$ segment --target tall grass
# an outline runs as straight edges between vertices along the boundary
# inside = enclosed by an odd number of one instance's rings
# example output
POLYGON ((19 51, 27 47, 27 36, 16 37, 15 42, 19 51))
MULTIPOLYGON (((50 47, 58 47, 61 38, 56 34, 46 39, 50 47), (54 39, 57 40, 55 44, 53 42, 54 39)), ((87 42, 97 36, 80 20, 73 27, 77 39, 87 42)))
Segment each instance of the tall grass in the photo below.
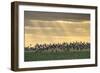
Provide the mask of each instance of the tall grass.
POLYGON ((55 43, 51 44, 37 44, 33 47, 29 46, 31 47, 25 47, 24 56, 24 60, 27 61, 34 61, 49 60, 54 60, 69 59, 81 59, 90 58, 90 43, 86 42, 73 42, 69 43, 65 42, 64 43, 60 43, 54 44, 55 43))

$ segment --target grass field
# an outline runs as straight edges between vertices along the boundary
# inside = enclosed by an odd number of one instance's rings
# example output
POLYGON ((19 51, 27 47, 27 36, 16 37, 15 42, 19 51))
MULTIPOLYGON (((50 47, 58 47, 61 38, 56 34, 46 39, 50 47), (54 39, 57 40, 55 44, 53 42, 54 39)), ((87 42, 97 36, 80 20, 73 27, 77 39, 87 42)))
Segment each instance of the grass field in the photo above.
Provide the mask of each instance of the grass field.
POLYGON ((42 51, 42 53, 36 52, 38 53, 31 52, 27 51, 29 52, 24 52, 24 61, 37 61, 50 60, 58 60, 71 59, 85 59, 90 58, 90 51, 79 51, 65 52, 67 51, 61 52, 47 52, 43 53, 42 51))

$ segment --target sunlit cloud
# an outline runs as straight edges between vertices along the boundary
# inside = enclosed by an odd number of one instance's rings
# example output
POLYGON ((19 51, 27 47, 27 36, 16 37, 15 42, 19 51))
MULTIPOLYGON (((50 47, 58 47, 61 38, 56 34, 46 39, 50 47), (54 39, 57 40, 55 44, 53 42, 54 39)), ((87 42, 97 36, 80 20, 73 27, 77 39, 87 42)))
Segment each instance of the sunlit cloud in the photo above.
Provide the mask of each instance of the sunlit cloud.
POLYGON ((51 43, 66 42, 81 41, 89 42, 90 40, 90 20, 89 16, 91 15, 86 14, 88 15, 81 14, 77 15, 79 14, 68 14, 70 13, 66 14, 68 13, 64 14, 65 15, 58 13, 60 14, 50 13, 52 14, 46 13, 40 13, 42 14, 31 12, 32 13, 28 12, 25 15, 25 23, 24 21, 25 25, 25 46, 29 46, 31 44, 35 45, 37 43, 43 44, 44 43, 51 43), (33 13, 33 18, 32 16, 33 13))
POLYGON ((73 35, 77 36, 76 35, 80 36, 89 35, 89 31, 90 33, 89 29, 90 31, 89 22, 89 21, 78 22, 64 21, 59 20, 61 21, 59 21, 55 20, 57 21, 48 21, 34 20, 30 20, 31 24, 32 25, 26 26, 25 27, 26 33, 27 33, 33 34, 34 32, 34 36, 36 34, 38 35, 43 34, 46 35, 44 34, 48 35, 47 34, 50 36, 61 36, 59 35, 64 36, 68 36, 72 35, 75 36, 73 35), (42 32, 38 34, 36 33, 40 32, 40 31, 42 32), (54 34, 55 33, 57 34, 54 34))

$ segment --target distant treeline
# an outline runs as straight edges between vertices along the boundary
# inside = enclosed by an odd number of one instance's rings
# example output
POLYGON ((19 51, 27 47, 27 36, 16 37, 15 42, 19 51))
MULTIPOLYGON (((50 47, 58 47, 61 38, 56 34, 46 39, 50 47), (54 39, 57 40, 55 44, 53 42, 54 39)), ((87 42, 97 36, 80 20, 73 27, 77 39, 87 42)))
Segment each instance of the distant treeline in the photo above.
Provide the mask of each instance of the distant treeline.
POLYGON ((56 43, 50 44, 52 43, 48 44, 44 43, 46 44, 37 44, 33 47, 29 46, 31 47, 25 47, 25 51, 39 52, 54 52, 61 51, 59 52, 64 51, 69 51, 74 50, 78 51, 83 50, 89 50, 90 48, 90 43, 86 42, 69 42, 71 43, 63 42, 65 43, 60 43, 54 44, 56 43))

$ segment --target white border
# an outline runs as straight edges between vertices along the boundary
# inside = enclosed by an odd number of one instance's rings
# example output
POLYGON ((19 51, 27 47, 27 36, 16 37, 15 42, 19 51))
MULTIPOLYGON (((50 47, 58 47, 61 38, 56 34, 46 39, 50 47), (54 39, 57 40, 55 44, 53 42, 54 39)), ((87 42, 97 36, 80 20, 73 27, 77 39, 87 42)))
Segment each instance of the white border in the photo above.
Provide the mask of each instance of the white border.
POLYGON ((19 15, 18 14, 19 18, 19 23, 18 21, 19 27, 19 53, 18 58, 19 56, 19 62, 18 60, 19 64, 19 68, 29 68, 33 67, 31 68, 38 67, 42 67, 55 66, 70 65, 76 65, 91 64, 95 64, 95 10, 93 9, 76 8, 69 8, 65 7, 67 8, 59 7, 53 7, 39 6, 26 6, 28 5, 24 6, 26 5, 22 6, 24 5, 19 5, 19 13, 18 11, 19 15), (86 14, 88 13, 92 16, 90 17, 91 21, 91 28, 90 26, 91 30, 90 28, 91 36, 91 59, 80 59, 76 60, 78 59, 74 60, 61 60, 47 61, 38 61, 28 62, 24 62, 24 37, 23 39, 24 35, 24 12, 25 10, 30 11, 37 11, 52 12, 57 12, 72 13, 82 13, 86 14))

